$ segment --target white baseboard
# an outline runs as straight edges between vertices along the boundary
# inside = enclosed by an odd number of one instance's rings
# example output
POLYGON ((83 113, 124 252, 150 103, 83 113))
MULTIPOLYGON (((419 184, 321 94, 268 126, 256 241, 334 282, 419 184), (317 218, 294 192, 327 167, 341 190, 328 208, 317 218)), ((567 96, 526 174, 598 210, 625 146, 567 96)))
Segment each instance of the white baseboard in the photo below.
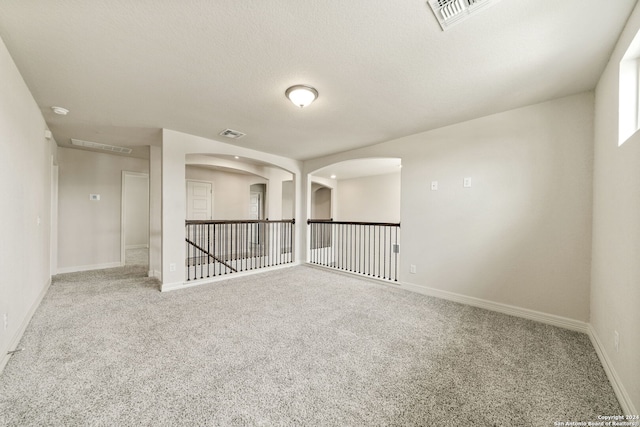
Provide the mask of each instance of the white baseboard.
POLYGON ((113 262, 110 263, 90 265, 67 267, 58 268, 57 274, 77 272, 95 270, 105 269, 119 267, 124 266, 124 264, 120 262, 113 262))
POLYGON ((629 415, 639 415, 638 409, 634 405, 622 382, 606 352, 604 347, 597 333, 591 324, 589 323, 588 334, 604 369, 611 385, 623 410, 624 414, 629 415))
POLYGON ((426 295, 444 299, 464 304, 531 320, 583 333, 588 333, 589 324, 585 322, 551 314, 482 299, 414 284, 408 283, 399 283, 401 288, 426 295))
POLYGON ((128 245, 124 248, 127 249, 148 249, 149 247, 149 245, 147 244, 141 244, 137 245, 128 245))
POLYGON ((298 263, 290 263, 281 265, 234 273, 203 279, 189 281, 185 282, 163 283, 161 286, 161 292, 176 291, 174 290, 185 289, 191 287, 209 284, 225 280, 229 280, 253 275, 292 267, 300 264, 298 263))
POLYGON ((149 270, 148 273, 148 277, 153 277, 158 279, 161 280, 161 272, 158 270, 149 270))
POLYGON ((1 374, 12 355, 7 354, 8 352, 16 349, 25 331, 33 316, 49 289, 51 284, 51 277, 49 279, 32 305, 23 320, 19 328, 13 337, 9 341, 8 347, 4 349, 1 349, 0 366, 0 372, 1 374))

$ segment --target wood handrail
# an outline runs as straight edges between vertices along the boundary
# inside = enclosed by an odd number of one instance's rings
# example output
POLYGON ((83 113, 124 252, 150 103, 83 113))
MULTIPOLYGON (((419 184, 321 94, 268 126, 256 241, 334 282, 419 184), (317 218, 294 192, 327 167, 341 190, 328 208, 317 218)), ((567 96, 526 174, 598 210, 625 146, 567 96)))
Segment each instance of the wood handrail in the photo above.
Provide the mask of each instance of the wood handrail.
POLYGON ((281 220, 186 220, 185 223, 186 225, 195 224, 257 224, 280 223, 288 223, 295 224, 295 219, 290 219, 286 220, 281 220))
POLYGON ((356 225, 377 226, 395 226, 400 227, 400 223, 371 222, 342 221, 335 221, 331 219, 308 219, 306 224, 314 224, 312 223, 321 224, 328 224, 351 225, 356 225))

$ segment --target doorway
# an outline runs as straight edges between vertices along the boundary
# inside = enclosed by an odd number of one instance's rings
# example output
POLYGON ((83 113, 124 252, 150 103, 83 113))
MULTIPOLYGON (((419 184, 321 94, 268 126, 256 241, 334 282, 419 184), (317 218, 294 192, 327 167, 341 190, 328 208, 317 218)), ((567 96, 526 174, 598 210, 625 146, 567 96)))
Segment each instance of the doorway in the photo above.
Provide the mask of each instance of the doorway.
POLYGON ((145 173, 122 171, 122 178, 121 224, 121 265, 143 265, 148 266, 149 262, 149 194, 149 175, 145 173))
POLYGON ((332 188, 321 186, 313 193, 313 197, 311 209, 312 210, 311 215, 312 219, 332 219, 332 188))
POLYGON ((265 219, 264 214, 265 208, 264 203, 266 191, 266 184, 254 184, 250 186, 249 214, 249 219, 254 220, 260 220, 265 219))

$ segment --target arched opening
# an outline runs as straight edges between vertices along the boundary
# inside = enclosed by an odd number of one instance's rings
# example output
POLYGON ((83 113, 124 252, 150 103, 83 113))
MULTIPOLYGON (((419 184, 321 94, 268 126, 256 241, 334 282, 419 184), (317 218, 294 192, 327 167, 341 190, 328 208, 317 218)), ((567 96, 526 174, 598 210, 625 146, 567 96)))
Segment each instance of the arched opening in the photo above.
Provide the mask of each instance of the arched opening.
POLYGON ((309 175, 309 198, 308 261, 315 264, 392 281, 398 281, 400 241, 400 215, 401 159, 395 158, 371 158, 350 160, 329 165, 315 171, 309 175))
POLYGON ((294 222, 292 216, 295 203, 294 177, 292 173, 264 162, 232 156, 195 154, 186 156, 185 167, 186 193, 186 234, 187 281, 209 278, 222 275, 284 264, 293 262, 294 222), (283 210, 286 207, 291 218, 283 219, 283 210))
POLYGON ((312 191, 311 216, 312 219, 332 219, 332 189, 318 184, 312 184, 312 191), (316 190, 313 190, 314 186, 316 190))

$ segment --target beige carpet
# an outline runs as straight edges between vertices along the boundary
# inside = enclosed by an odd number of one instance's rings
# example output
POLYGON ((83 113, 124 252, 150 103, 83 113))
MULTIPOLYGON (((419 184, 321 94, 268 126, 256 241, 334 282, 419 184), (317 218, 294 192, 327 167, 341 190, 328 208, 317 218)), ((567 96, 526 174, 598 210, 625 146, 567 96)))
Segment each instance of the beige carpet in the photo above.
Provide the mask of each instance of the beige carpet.
POLYGON ((158 284, 144 276, 146 267, 135 266, 58 276, 27 329, 20 345, 26 349, 12 357, 0 379, 0 425, 19 426, 193 426, 197 425, 354 426, 388 425, 417 426, 552 426, 555 421, 595 421, 597 416, 622 413, 587 335, 433 298, 306 266, 294 267, 168 293, 158 293, 158 284))

